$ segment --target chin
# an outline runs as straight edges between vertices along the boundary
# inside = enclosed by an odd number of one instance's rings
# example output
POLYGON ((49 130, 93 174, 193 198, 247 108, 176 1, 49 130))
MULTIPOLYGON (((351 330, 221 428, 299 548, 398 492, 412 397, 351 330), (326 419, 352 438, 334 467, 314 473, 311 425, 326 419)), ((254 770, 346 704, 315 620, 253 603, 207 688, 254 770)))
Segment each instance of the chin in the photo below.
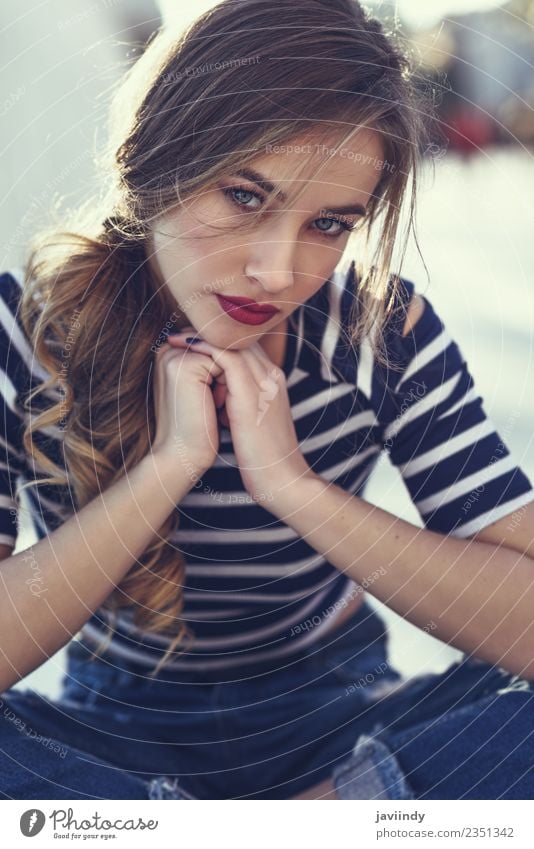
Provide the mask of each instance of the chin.
POLYGON ((245 330, 245 335, 240 338, 236 333, 226 332, 228 333, 205 332, 200 331, 199 335, 208 343, 226 350, 226 349, 241 350, 245 349, 256 343, 263 334, 258 332, 254 333, 245 330))

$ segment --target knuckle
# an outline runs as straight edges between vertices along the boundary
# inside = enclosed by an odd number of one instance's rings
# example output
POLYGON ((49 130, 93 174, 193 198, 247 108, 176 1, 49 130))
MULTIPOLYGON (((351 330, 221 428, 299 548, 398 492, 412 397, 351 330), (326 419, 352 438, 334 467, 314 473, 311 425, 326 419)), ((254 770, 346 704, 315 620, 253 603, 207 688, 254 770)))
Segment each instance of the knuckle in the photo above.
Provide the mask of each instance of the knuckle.
POLYGON ((156 346, 155 356, 156 355, 157 356, 161 355, 161 353, 166 351, 170 349, 170 345, 168 341, 166 341, 156 346))
POLYGON ((223 368, 216 362, 216 361, 212 360, 209 364, 209 371, 211 375, 216 376, 222 375, 224 372, 223 368))

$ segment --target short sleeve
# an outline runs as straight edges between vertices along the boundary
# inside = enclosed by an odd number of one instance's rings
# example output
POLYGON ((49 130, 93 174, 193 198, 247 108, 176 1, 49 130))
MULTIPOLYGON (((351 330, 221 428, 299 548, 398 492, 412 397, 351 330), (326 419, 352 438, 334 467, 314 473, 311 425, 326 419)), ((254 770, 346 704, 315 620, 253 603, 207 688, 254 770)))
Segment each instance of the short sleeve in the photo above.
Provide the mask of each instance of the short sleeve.
POLYGON ((0 543, 15 547, 17 540, 17 505, 15 499, 17 478, 26 472, 26 462, 22 444, 22 435, 24 428, 23 411, 19 395, 21 372, 20 353, 16 345, 21 337, 16 320, 16 309, 20 293, 19 284, 11 274, 3 273, 0 277, 0 465, 0 543))
MULTIPOLYGON (((459 346, 453 341, 427 298, 423 296, 425 307, 423 314, 407 337, 401 337, 406 311, 397 311, 397 326, 387 341, 399 370, 386 370, 385 391, 376 412, 382 426, 382 445, 399 471, 425 526, 436 531, 460 537, 468 537, 533 500, 534 491, 530 480, 518 465, 517 460, 484 411, 483 403, 459 346)), ((401 288, 407 304, 414 291, 413 283, 404 280, 401 288)))

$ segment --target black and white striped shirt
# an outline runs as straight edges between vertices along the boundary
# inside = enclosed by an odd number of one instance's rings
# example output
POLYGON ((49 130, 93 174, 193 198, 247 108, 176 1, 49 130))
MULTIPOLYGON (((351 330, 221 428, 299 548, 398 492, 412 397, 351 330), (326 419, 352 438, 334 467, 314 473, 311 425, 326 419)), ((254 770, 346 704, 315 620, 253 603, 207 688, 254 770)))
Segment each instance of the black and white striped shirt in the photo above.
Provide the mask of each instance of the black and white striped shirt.
MULTIPOLYGON (((315 473, 360 497, 378 457, 385 450, 399 471, 426 528, 465 538, 534 499, 534 490, 485 413, 462 354, 426 297, 424 314, 407 337, 402 336, 406 307, 415 289, 410 281, 402 280, 395 311, 384 329, 390 363, 387 367, 375 361, 368 338, 357 346, 349 345, 347 320, 354 302, 357 283, 353 266, 338 266, 326 284, 291 315, 284 369, 293 418, 302 453, 315 473)), ((236 669, 247 662, 276 663, 317 640, 360 588, 258 502, 253 502, 244 489, 233 451, 230 431, 223 427, 217 460, 179 504, 180 522, 172 540, 186 560, 183 618, 196 636, 192 647, 169 662, 169 668, 236 669)), ((3 418, 0 478, 0 542, 16 544, 13 492, 18 476, 26 480, 30 471, 20 438, 24 416, 19 395, 47 374, 35 359, 16 315, 22 275, 18 270, 0 275, 0 367, 2 371, 3 418)), ((153 668, 169 643, 165 637, 143 633, 134 627, 131 609, 121 612, 108 651, 115 658, 153 668)), ((31 490, 31 516, 40 539, 73 513, 69 494, 53 486, 31 490)), ((98 609, 82 629, 82 637, 93 645, 106 632, 107 612, 98 609)), ((60 462, 60 432, 52 428, 42 434, 42 445, 60 462)))

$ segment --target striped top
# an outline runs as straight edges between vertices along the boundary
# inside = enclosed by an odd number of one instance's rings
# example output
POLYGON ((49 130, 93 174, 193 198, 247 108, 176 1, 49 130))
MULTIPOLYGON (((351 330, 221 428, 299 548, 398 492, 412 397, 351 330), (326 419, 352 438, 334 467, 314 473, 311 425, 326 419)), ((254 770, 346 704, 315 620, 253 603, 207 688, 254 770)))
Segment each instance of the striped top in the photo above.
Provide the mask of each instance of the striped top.
MULTIPOLYGON (((389 360, 386 366, 375 361, 368 338, 357 346, 349 345, 348 318, 355 301, 357 282, 353 264, 338 266, 329 280, 291 315, 284 365, 292 416, 302 453, 317 475, 360 497, 380 453, 386 451, 400 473, 425 526, 439 532, 465 538, 534 499, 534 489, 487 417, 462 354, 426 297, 424 313, 409 335, 402 337, 407 305, 414 292, 414 284, 402 279, 394 311, 384 328, 389 360)), ((361 589, 259 502, 252 501, 243 487, 228 428, 223 428, 217 460, 177 506, 181 520, 172 540, 186 561, 183 618, 196 636, 193 645, 169 661, 169 669, 236 670, 249 662, 275 665, 317 640, 361 589)), ((0 366, 2 373, 0 484, 0 542, 15 545, 17 528, 13 493, 18 479, 27 480, 32 473, 20 439, 24 415, 20 396, 47 374, 34 357, 16 314, 23 279, 20 270, 0 274, 0 366)), ((122 658, 147 669, 154 667, 169 643, 163 635, 150 635, 134 628, 131 608, 120 612, 108 650, 116 663, 122 658)), ((41 539, 73 512, 70 492, 47 486, 28 490, 32 522, 41 539)), ((109 613, 99 609, 83 627, 80 635, 93 645, 105 634, 109 613)), ((61 464, 61 429, 50 428, 38 435, 40 447, 61 464)))

